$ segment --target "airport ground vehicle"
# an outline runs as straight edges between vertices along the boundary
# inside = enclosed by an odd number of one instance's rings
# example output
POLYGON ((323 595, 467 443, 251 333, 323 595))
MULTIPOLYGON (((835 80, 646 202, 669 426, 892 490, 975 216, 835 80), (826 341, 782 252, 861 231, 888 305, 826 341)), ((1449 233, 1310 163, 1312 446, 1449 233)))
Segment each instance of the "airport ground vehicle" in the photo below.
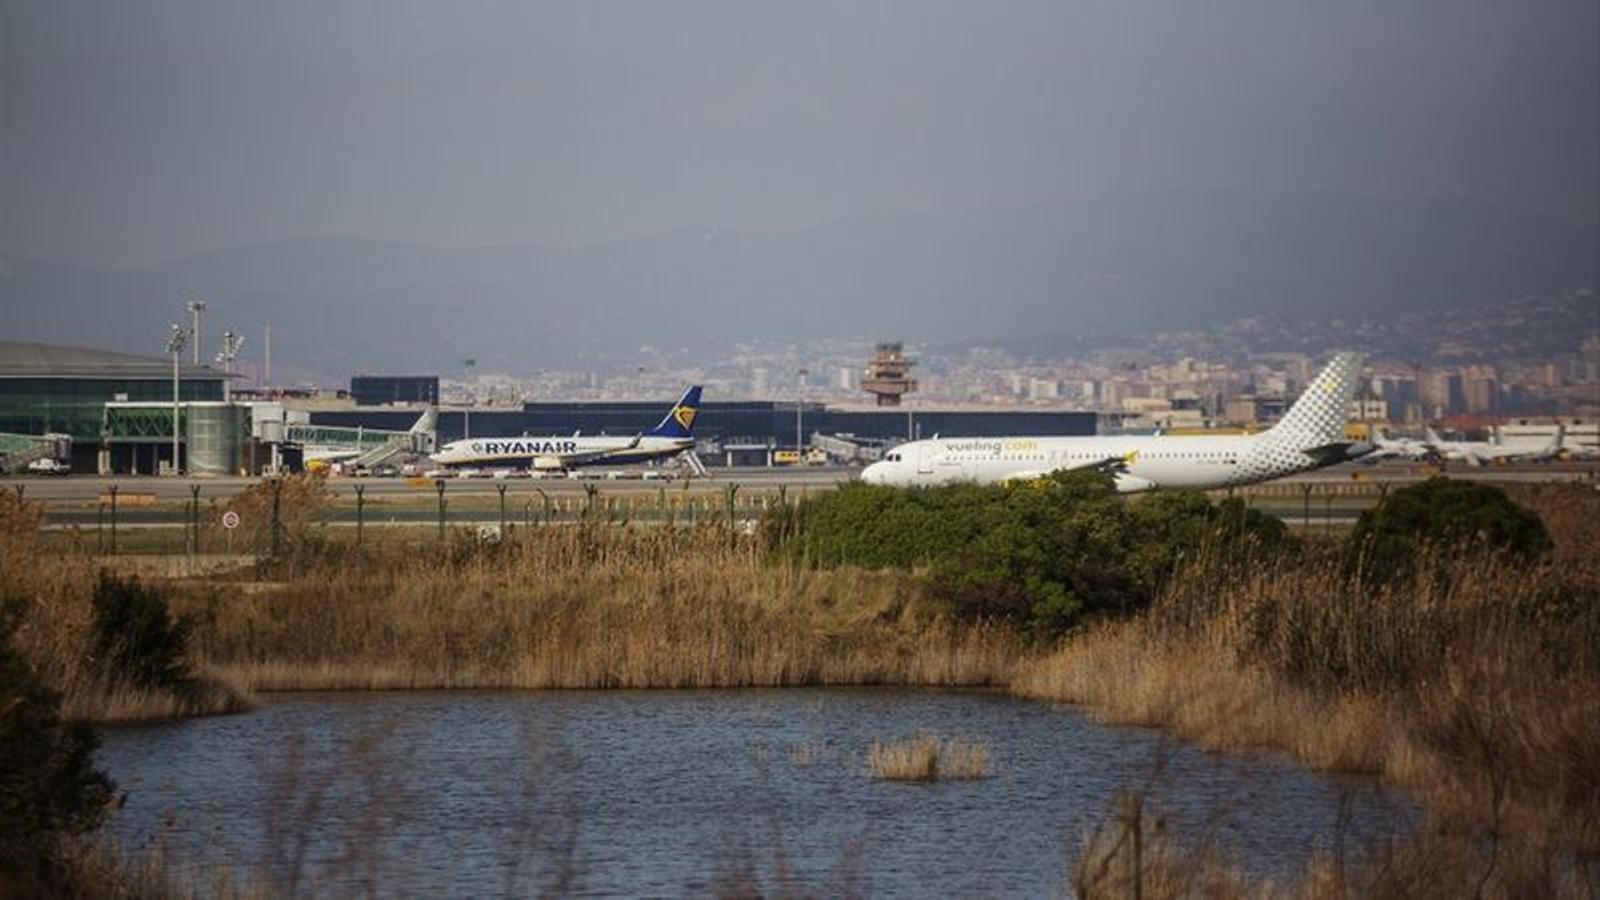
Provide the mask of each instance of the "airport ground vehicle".
POLYGON ((26 473, 33 475, 42 475, 65 476, 70 473, 70 466, 54 458, 46 457, 30 461, 25 468, 26 473))

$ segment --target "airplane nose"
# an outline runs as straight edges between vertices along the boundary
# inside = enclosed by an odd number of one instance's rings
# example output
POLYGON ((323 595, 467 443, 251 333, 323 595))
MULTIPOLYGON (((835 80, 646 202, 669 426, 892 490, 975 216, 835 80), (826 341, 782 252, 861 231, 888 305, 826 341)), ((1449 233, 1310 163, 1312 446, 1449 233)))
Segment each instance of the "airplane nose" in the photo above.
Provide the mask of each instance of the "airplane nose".
POLYGON ((865 468, 862 472, 860 479, 862 482, 870 484, 879 484, 883 482, 884 468, 884 463, 880 462, 875 462, 865 468))

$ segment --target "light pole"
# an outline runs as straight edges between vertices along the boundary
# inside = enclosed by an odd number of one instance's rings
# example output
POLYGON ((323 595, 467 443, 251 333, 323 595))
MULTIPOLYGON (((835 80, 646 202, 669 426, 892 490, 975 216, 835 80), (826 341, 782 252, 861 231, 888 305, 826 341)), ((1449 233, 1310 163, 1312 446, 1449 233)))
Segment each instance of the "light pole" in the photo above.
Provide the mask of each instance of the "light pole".
POLYGON ((797 456, 802 455, 804 446, 803 433, 803 396, 806 379, 809 373, 807 369, 803 367, 797 371, 796 429, 796 448, 797 456))
POLYGON ((173 323, 167 349, 172 356, 172 469, 174 474, 179 473, 180 390, 179 357, 185 343, 185 332, 181 326, 173 323))
MULTIPOLYGON (((469 390, 468 397, 463 407, 464 413, 463 438, 470 438, 470 408, 472 403, 475 399, 475 394, 469 390)), ((469 370, 475 367, 476 362, 475 358, 467 358, 462 360, 463 377, 465 378, 469 370)))
POLYGON ((193 365, 200 366, 201 345, 200 332, 201 314, 206 308, 206 302, 202 300, 194 300, 187 303, 187 308, 191 315, 191 322, 190 335, 193 340, 193 365))
POLYGON ((222 345, 216 357, 216 361, 223 366, 225 375, 223 382, 224 392, 224 402, 229 402, 231 398, 231 377, 233 373, 233 364, 244 342, 244 337, 227 330, 222 337, 222 345))

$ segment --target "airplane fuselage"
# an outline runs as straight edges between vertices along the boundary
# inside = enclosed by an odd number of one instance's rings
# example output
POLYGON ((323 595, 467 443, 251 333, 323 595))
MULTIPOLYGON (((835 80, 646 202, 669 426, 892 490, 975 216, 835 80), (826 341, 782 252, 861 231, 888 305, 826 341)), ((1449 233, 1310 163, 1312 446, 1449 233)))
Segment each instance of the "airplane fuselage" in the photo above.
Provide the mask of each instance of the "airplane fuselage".
POLYGON ((621 465, 642 463, 674 456, 695 446, 693 438, 594 436, 569 436, 532 436, 497 438, 470 438, 451 442, 430 457, 433 462, 445 466, 497 466, 531 468, 570 468, 589 465, 621 465))
POLYGON ((1128 492, 1165 488, 1209 489, 1248 484, 1319 468, 1344 458, 1316 457, 1287 446, 1265 434, 1246 436, 1126 436, 959 438, 914 441, 894 448, 886 459, 863 472, 863 481, 904 486, 929 486, 959 482, 994 483, 1039 477, 1054 471, 1117 464, 1117 489, 1128 492))

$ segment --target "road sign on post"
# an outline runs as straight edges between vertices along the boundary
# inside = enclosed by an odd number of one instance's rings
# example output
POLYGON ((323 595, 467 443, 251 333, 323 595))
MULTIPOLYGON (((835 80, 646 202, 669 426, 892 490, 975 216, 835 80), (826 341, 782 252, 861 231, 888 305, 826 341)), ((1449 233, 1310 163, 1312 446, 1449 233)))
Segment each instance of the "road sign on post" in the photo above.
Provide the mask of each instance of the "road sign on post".
POLYGON ((240 523, 240 516, 235 510, 226 510, 221 517, 221 523, 225 530, 226 536, 227 552, 230 557, 232 554, 232 549, 233 533, 240 523))

